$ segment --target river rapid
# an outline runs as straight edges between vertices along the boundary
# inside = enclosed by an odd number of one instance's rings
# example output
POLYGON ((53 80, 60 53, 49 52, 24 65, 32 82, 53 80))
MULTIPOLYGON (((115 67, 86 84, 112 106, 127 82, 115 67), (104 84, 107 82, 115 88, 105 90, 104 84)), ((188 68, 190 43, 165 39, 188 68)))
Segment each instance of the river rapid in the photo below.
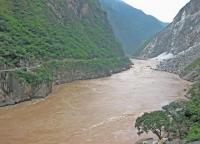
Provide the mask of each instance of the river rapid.
POLYGON ((176 75, 165 72, 152 70, 150 67, 155 66, 157 62, 150 60, 133 60, 134 66, 130 70, 115 74, 109 77, 91 80, 77 81, 71 83, 60 85, 55 87, 51 95, 45 99, 36 100, 12 106, 0 108, 0 143, 5 144, 134 144, 139 138, 149 137, 145 135, 141 137, 137 136, 137 131, 134 127, 134 122, 139 115, 143 112, 147 112, 159 109, 170 102, 183 97, 185 93, 184 89, 189 87, 190 83, 181 79, 176 75))

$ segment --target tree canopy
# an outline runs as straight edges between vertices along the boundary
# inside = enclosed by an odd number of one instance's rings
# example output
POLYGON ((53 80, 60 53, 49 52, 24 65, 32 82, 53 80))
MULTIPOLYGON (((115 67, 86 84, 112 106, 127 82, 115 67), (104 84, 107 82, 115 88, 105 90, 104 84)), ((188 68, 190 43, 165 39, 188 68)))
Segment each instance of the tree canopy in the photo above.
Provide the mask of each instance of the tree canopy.
POLYGON ((139 135, 145 132, 146 133, 150 132, 150 131, 156 135, 159 139, 160 141, 167 133, 168 135, 168 130, 170 126, 170 118, 165 112, 161 111, 153 111, 155 112, 145 113, 140 117, 136 119, 135 127, 138 129, 138 133, 139 135))

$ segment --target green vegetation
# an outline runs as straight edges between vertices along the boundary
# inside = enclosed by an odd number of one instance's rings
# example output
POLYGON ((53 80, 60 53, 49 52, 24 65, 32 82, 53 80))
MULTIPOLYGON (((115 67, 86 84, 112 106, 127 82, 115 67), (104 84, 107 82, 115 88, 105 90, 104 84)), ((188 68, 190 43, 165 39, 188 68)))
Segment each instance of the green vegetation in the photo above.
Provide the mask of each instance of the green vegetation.
POLYGON ((52 75, 48 72, 46 68, 42 67, 38 68, 37 67, 34 71, 30 71, 26 69, 22 69, 18 70, 15 72, 16 76, 17 77, 24 81, 25 82, 29 84, 34 85, 40 84, 46 82, 52 81, 53 79, 52 75))
POLYGON ((181 75, 183 76, 190 77, 188 78, 192 81, 195 81, 200 80, 200 71, 199 73, 200 67, 200 58, 195 59, 192 63, 191 63, 184 68, 181 75))
POLYGON ((195 141, 200 140, 200 124, 196 124, 194 125, 189 129, 188 134, 186 138, 188 141, 195 141))
POLYGON ((195 68, 200 66, 200 58, 199 58, 194 61, 189 65, 184 69, 186 70, 191 70, 195 68))
POLYGON ((126 58, 112 58, 110 59, 101 59, 83 60, 72 60, 74 59, 69 60, 69 59, 61 61, 55 60, 49 62, 45 64, 49 69, 51 71, 58 71, 59 69, 62 70, 69 70, 67 71, 79 70, 83 72, 87 72, 86 71, 91 73, 102 72, 108 72, 113 71, 116 69, 118 69, 124 67, 124 66, 129 64, 129 60, 126 58))
POLYGON ((190 99, 195 100, 193 101, 198 100, 196 101, 200 100, 200 81, 198 82, 196 82, 192 87, 189 92, 190 96, 190 99))
POLYGON ((16 76, 28 84, 35 85, 43 82, 52 81, 55 75, 59 70, 72 71, 77 71, 90 73, 101 72, 109 72, 123 67, 129 63, 129 59, 125 58, 120 44, 116 41, 111 28, 107 20, 106 14, 102 11, 98 0, 94 0, 74 1, 73 6, 70 1, 62 0, 57 1, 49 0, 1 0, 0 4, 0 66, 6 64, 8 69, 19 68, 14 72, 16 76), (39 67, 35 69, 31 69, 27 68, 39 64, 39 67))
POLYGON ((101 10, 97 0, 87 0, 83 2, 76 1, 77 8, 76 6, 71 6, 69 1, 63 0, 58 1, 24 0, 0 0, 0 59, 6 63, 9 67, 20 67, 26 64, 32 64, 39 61, 40 62, 48 61, 52 59, 57 59, 61 60, 66 58, 81 59, 96 59, 94 58, 102 59, 119 57, 123 57, 123 53, 120 44, 116 41, 111 29, 107 21, 105 13, 101 10))
POLYGON ((174 102, 173 102, 168 105, 163 107, 164 112, 171 118, 171 127, 170 131, 171 137, 175 137, 184 138, 185 134, 187 130, 188 124, 189 126, 188 120, 186 116, 185 107, 185 103, 187 102, 183 101, 176 101, 174 102))
POLYGON ((186 107, 186 115, 188 118, 190 123, 190 127, 189 125, 188 130, 186 135, 186 139, 189 141, 191 141, 200 140, 200 124, 199 126, 200 122, 200 82, 198 82, 194 84, 189 92, 190 98, 188 102, 187 100, 186 107))
POLYGON ((17 78, 21 79, 24 82, 28 84, 35 85, 42 83, 47 82, 53 81, 54 77, 56 77, 57 73, 61 72, 62 73, 67 72, 71 72, 73 77, 73 73, 78 72, 84 73, 87 76, 102 74, 100 75, 106 75, 104 76, 109 75, 114 72, 117 72, 124 68, 124 67, 129 65, 129 59, 125 58, 112 58, 110 59, 93 59, 89 60, 67 59, 60 61, 62 60, 53 60, 43 63, 43 65, 33 69, 29 70, 25 68, 23 68, 19 69, 14 72, 17 78))
MULTIPOLYGON (((196 81, 188 92, 187 94, 188 100, 181 101, 177 101, 173 102, 168 105, 164 106, 162 112, 166 114, 170 119, 168 127, 168 132, 169 134, 167 138, 172 139, 179 139, 184 141, 187 143, 194 141, 200 141, 200 81, 196 81)), ((200 66, 200 59, 198 58, 189 65, 185 67, 184 72, 186 73, 194 71, 194 69, 200 66)), ((153 118, 153 114, 151 118, 147 118, 143 116, 143 120, 145 121, 149 121, 149 119, 154 119, 154 122, 159 124, 161 122, 158 120, 153 118)), ((199 75, 198 70, 195 74, 199 75)))
POLYGON ((170 119, 167 114, 162 111, 153 111, 155 112, 148 113, 144 113, 141 117, 137 118, 135 125, 135 126, 138 130, 138 134, 141 134, 145 132, 148 133, 150 131, 156 135, 161 141, 164 135, 164 134, 168 133, 170 125, 170 119))
MULTIPOLYGON (((188 93, 189 99, 186 101, 179 101, 173 102, 166 106, 164 106, 162 111, 159 111, 160 114, 156 114, 159 113, 156 111, 151 113, 145 114, 137 119, 135 125, 138 129, 140 134, 142 127, 142 132, 148 132, 150 129, 152 132, 152 128, 157 128, 159 126, 163 125, 162 131, 167 129, 167 134, 168 132, 167 138, 172 139, 179 139, 184 140, 187 142, 195 141, 200 140, 200 88, 200 82, 198 82, 193 85, 191 89, 188 93), (165 116, 165 120, 163 119, 165 116)), ((153 132, 153 133, 157 135, 157 134, 153 132)))

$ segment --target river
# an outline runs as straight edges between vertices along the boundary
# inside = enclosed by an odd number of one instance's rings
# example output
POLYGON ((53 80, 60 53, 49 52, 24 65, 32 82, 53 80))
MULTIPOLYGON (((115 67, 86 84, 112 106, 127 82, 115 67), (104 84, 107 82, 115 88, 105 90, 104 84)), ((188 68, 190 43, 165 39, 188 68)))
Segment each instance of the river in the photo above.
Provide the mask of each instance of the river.
POLYGON ((55 87, 51 95, 45 99, 36 100, 19 104, 18 105, 0 108, 0 143, 5 144, 132 144, 142 137, 137 136, 134 126, 135 119, 143 112, 161 109, 162 106, 174 100, 182 98, 185 93, 184 89, 188 89, 189 83, 172 74, 153 70, 149 66, 155 66, 156 62, 149 60, 133 60, 134 66, 130 70, 115 74, 109 77, 91 80, 77 81, 71 83, 60 85, 55 87))

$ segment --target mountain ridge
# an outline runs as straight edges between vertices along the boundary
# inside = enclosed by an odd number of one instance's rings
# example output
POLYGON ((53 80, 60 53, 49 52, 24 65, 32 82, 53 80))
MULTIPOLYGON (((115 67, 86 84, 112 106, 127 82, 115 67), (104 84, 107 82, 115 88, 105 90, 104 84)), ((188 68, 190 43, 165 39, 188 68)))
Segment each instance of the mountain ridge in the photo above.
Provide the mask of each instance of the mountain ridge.
POLYGON ((113 30, 116 36, 120 42, 121 42, 125 52, 128 55, 132 55, 144 41, 150 39, 153 35, 161 30, 165 25, 165 24, 159 21, 159 20, 152 16, 147 15, 142 11, 131 6, 124 2, 120 0, 114 0, 110 1, 104 0, 100 0, 100 2, 103 8, 108 14, 108 18, 113 28, 113 30))

